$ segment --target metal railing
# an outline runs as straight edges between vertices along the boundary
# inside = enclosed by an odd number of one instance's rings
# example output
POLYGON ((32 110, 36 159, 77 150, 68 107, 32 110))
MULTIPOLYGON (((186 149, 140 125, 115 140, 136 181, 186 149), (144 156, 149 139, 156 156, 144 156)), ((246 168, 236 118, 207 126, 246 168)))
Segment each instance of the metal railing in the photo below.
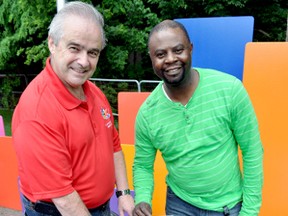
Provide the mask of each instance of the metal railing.
POLYGON ((140 92, 142 91, 142 88, 143 84, 157 84, 161 81, 155 80, 143 80, 139 81, 134 79, 113 79, 97 78, 90 78, 90 81, 95 82, 95 81, 104 82, 114 82, 131 83, 135 83, 137 87, 137 91, 140 92))
POLYGON ((138 92, 142 91, 141 90, 140 86, 140 82, 138 80, 130 79, 113 79, 97 78, 90 78, 90 81, 95 82, 95 81, 104 82, 120 82, 124 83, 123 82, 127 83, 131 82, 129 83, 135 83, 137 86, 138 92))
MULTIPOLYGON (((139 81, 134 79, 117 79, 95 78, 90 78, 90 82, 91 81, 95 84, 104 92, 110 103, 112 108, 114 109, 114 116, 118 116, 117 111, 117 94, 122 91, 135 91, 139 92, 146 91, 151 92, 160 81, 158 80, 143 80, 139 81), (108 88, 108 92, 107 94, 107 90, 108 88)), ((29 83, 38 74, 14 74, 12 75, 0 74, 0 79, 8 77, 13 79, 13 77, 20 77, 20 86, 16 87, 15 88, 12 92, 12 93, 18 97, 20 97, 22 93, 29 83)), ((0 90, 0 96, 1 94, 1 88, 0 90)))

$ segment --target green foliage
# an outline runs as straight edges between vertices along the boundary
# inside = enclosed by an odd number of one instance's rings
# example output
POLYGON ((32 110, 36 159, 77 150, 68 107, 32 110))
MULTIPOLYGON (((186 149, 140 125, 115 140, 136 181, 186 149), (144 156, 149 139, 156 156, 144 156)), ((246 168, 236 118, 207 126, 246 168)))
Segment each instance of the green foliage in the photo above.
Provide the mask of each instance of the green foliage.
POLYGON ((13 110, 7 109, 0 109, 0 114, 3 118, 4 125, 5 129, 5 135, 7 136, 11 136, 12 132, 11 134, 11 123, 13 112, 13 110))
POLYGON ((221 0, 223 1, 215 0, 211 0, 204 6, 204 10, 208 15, 217 16, 223 16, 232 15, 232 12, 236 10, 240 11, 240 10, 244 8, 248 0, 221 0))
POLYGON ((116 89, 123 89, 123 91, 129 91, 128 84, 126 83, 117 83, 116 86, 112 83, 101 84, 97 85, 103 92, 106 96, 111 106, 112 110, 113 113, 117 113, 118 107, 117 99, 118 91, 117 93, 116 89))
POLYGON ((147 50, 146 43, 150 29, 159 21, 157 14, 151 12, 150 8, 146 6, 142 0, 120 0, 116 1, 110 0, 105 0, 97 4, 97 9, 103 14, 106 23, 105 30, 108 41, 106 49, 101 55, 101 59, 98 66, 98 69, 95 76, 105 78, 109 78, 142 79, 144 76, 144 71, 151 62, 143 62, 142 56, 147 54, 147 50))
POLYGON ((44 65, 37 64, 36 68, 30 63, 41 62, 49 55, 47 46, 45 46, 45 42, 47 35, 47 28, 56 10, 55 2, 50 0, 35 0, 32 5, 31 2, 27 0, 9 1, 11 0, 3 0, 0 9, 0 29, 2 29, 0 45, 0 69, 1 73, 38 73, 41 68, 39 67, 44 65), (27 71, 22 71, 22 69, 27 69, 27 71), (26 65, 31 66, 32 67, 26 67, 26 65))
POLYGON ((19 85, 20 84, 20 80, 19 77, 11 77, 7 76, 2 79, 1 88, 0 86, 1 98, 1 103, 3 108, 6 109, 13 109, 17 103, 18 99, 18 97, 17 99, 14 93, 13 95, 13 88, 19 85))
POLYGON ((253 14, 255 20, 254 27, 254 41, 285 41, 287 20, 288 10, 287 11, 288 5, 288 0, 269 0, 265 1, 259 0, 252 0, 247 3, 246 8, 247 13, 253 14))
MULTIPOLYGON (((230 16, 253 16, 255 20, 254 41, 284 41, 286 36, 287 14, 287 0, 176 0, 172 1, 154 0, 83 0, 83 2, 91 3, 103 14, 105 21, 105 30, 108 40, 107 47, 102 51, 96 72, 93 76, 104 78, 133 79, 141 80, 144 79, 155 79, 156 77, 153 72, 147 50, 147 43, 148 35, 153 26, 165 19, 201 17, 230 16)), ((42 69, 45 61, 49 54, 47 46, 47 29, 56 11, 56 0, 19 0, 15 1, 7 0, 0 0, 0 73, 5 74, 38 74, 42 69)))
POLYGON ((188 5, 192 5, 194 4, 193 1, 177 0, 172 1, 154 0, 148 0, 148 4, 149 3, 152 5, 149 7, 153 8, 153 12, 157 14, 159 13, 160 15, 161 20, 168 19, 172 19, 180 17, 182 12, 186 12, 185 11, 188 7, 188 5))

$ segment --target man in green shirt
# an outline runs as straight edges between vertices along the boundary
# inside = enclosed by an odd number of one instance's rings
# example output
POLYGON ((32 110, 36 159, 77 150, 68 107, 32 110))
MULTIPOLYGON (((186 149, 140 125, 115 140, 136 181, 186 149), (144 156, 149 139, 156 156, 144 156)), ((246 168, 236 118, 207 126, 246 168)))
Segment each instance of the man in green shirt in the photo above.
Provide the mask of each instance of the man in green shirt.
POLYGON ((150 33, 148 44, 150 56, 155 74, 163 80, 155 89, 140 108, 136 120, 136 140, 135 147, 136 151, 133 169, 136 207, 133 212, 134 216, 152 215, 151 203, 154 184, 153 179, 153 166, 157 149, 161 152, 168 171, 166 179, 167 186, 166 215, 192 216, 204 215, 214 216, 227 215, 234 216, 238 215, 247 216, 258 215, 262 200, 263 170, 263 150, 260 138, 256 116, 248 95, 240 80, 233 76, 212 69, 192 68, 192 45, 187 32, 183 25, 175 21, 165 20, 154 27, 150 33), (243 161, 243 176, 240 168, 238 157, 238 145, 241 149, 243 161))

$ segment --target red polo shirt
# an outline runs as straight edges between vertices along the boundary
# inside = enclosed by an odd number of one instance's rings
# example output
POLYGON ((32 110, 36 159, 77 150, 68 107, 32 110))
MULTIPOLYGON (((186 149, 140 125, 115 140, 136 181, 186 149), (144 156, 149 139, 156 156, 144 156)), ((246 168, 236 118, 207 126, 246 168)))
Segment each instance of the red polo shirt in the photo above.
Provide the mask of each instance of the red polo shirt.
POLYGON ((12 134, 14 146, 16 150, 19 166, 19 173, 21 181, 21 191, 27 198, 34 202, 38 200, 46 200, 50 201, 54 198, 66 195, 76 190, 88 208, 93 208, 102 204, 110 198, 113 192, 115 183, 115 174, 113 153, 121 150, 118 133, 115 128, 112 112, 109 104, 106 98, 99 88, 89 81, 85 82, 84 89, 87 101, 83 102, 74 97, 64 86, 52 69, 48 57, 45 69, 30 83, 23 93, 14 112, 12 123, 12 134))

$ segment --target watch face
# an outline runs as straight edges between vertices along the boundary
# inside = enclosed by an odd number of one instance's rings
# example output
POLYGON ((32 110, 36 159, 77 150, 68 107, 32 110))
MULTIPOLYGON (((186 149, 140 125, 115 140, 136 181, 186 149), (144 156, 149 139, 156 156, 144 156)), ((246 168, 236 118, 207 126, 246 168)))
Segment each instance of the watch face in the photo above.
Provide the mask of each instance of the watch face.
POLYGON ((118 199, 118 197, 123 195, 130 194, 130 189, 128 189, 124 190, 116 191, 116 196, 118 199))

